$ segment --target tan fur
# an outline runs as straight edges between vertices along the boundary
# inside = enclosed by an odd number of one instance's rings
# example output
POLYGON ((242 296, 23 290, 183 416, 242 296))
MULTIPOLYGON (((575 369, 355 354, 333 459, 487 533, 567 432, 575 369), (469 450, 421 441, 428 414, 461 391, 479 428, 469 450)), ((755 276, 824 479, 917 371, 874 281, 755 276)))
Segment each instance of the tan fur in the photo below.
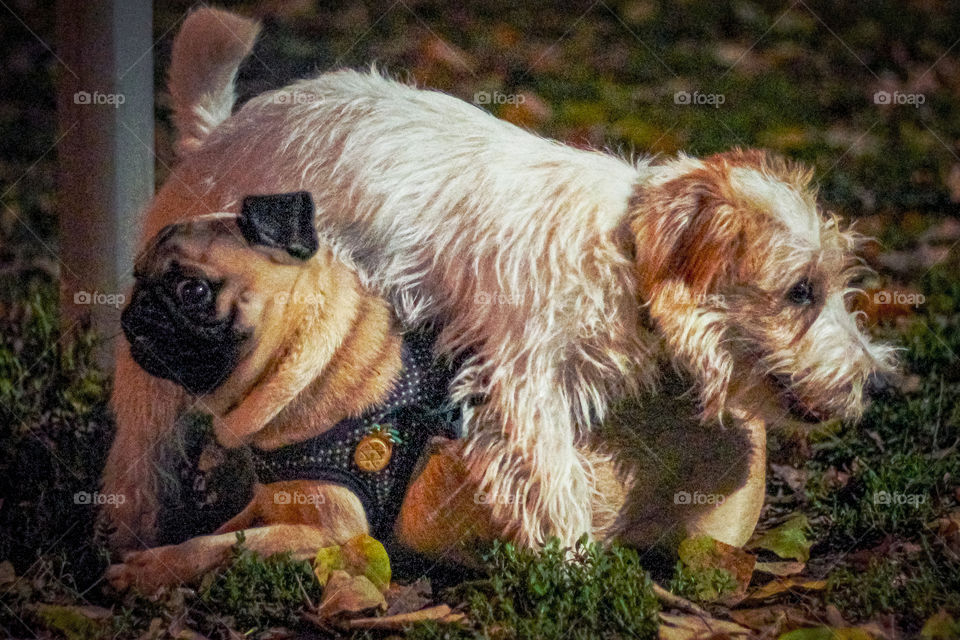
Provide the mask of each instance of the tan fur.
MULTIPOLYGON (((394 328, 392 315, 384 300, 365 291, 354 272, 324 249, 306 263, 279 259, 270 253, 251 249, 227 220, 202 218, 180 226, 175 236, 158 247, 148 247, 136 265, 139 273, 162 274, 174 259, 183 269, 201 271, 210 281, 224 281, 216 302, 221 316, 236 310, 240 326, 251 331, 250 346, 225 383, 196 403, 214 414, 216 439, 226 447, 251 444, 268 449, 306 440, 383 400, 400 371, 401 338, 394 328)), ((287 550, 306 558, 319 547, 342 543, 369 528, 360 499, 347 488, 331 483, 300 481, 257 485, 249 505, 212 535, 196 537, 184 543, 129 553, 108 570, 108 579, 116 588, 136 587, 147 592, 169 583, 190 582, 227 559, 237 531, 244 531, 248 547, 264 556, 287 550), (276 500, 280 492, 305 495, 303 500, 285 503, 276 500)), ((124 352, 119 367, 133 367, 125 379, 144 381, 142 389, 125 387, 123 407, 141 406, 149 420, 140 421, 141 429, 120 432, 111 451, 105 491, 136 494, 144 530, 153 530, 157 510, 151 464, 155 445, 168 436, 183 398, 178 386, 146 376, 124 352), (129 399, 139 395, 144 401, 134 404, 129 399), (144 486, 129 486, 143 480, 144 486)), ((107 510, 104 514, 116 517, 115 549, 129 549, 145 542, 124 526, 130 514, 107 510)))
POLYGON ((394 530, 400 542, 409 547, 430 555, 463 558, 469 558, 472 543, 479 541, 490 541, 505 534, 493 527, 489 504, 485 504, 470 476, 462 451, 463 443, 449 442, 435 448, 421 471, 408 489, 394 530))
POLYGON ((111 402, 118 427, 103 471, 103 489, 105 493, 123 496, 116 506, 99 514, 101 521, 114 530, 109 534, 112 548, 125 550, 154 545, 157 509, 157 473, 153 462, 160 444, 167 438, 186 399, 186 393, 175 383, 150 376, 133 361, 124 342, 124 349, 118 349, 115 368, 115 379, 123 379, 124 385, 114 385, 111 402), (118 401, 118 397, 125 397, 125 401, 118 401), (139 401, 128 401, 131 396, 139 401))

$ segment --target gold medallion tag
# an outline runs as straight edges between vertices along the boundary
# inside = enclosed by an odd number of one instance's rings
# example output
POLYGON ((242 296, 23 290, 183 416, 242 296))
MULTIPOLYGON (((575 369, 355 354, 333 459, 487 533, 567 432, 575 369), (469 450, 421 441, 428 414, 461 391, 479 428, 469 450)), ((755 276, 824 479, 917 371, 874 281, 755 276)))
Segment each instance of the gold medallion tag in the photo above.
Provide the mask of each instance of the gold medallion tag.
POLYGON ((354 461, 361 470, 367 472, 375 472, 383 470, 388 464, 391 457, 393 444, 389 436, 380 432, 375 432, 363 437, 356 447, 354 454, 354 461))

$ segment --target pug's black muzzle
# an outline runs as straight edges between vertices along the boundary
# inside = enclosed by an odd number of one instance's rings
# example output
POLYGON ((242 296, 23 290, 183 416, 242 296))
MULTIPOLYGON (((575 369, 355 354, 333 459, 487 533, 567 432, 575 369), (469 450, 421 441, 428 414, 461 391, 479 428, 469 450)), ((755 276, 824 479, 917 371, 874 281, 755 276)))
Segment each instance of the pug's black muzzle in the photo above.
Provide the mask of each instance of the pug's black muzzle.
POLYGON ((247 335, 233 328, 233 315, 223 320, 198 321, 183 312, 175 299, 161 285, 151 286, 137 285, 132 300, 121 315, 121 325, 130 345, 131 355, 136 363, 151 375, 177 382, 193 395, 204 395, 214 390, 227 379, 239 361, 241 349, 247 335))

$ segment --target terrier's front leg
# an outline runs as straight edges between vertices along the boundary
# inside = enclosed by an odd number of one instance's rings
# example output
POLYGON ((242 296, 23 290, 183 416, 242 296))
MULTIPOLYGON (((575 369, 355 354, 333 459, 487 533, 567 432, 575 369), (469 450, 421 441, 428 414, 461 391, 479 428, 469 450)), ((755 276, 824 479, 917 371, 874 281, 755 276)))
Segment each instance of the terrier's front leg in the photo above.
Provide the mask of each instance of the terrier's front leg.
POLYGON ((491 393, 489 403, 478 411, 477 423, 467 442, 464 453, 472 481, 486 500, 496 527, 506 536, 525 546, 541 546, 552 537, 558 537, 563 545, 573 546, 583 534, 593 534, 592 485, 590 463, 575 446, 576 428, 569 406, 524 382, 515 383, 509 393, 491 393))

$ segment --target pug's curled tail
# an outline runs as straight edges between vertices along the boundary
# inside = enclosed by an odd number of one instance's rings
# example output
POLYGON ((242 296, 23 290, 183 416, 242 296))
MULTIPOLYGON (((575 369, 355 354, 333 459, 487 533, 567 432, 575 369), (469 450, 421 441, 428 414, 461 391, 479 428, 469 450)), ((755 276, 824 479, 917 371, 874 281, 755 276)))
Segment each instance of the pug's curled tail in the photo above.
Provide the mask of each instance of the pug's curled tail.
POLYGON ((235 100, 235 80, 239 66, 252 49, 260 29, 260 23, 227 11, 205 7, 192 12, 185 20, 174 41, 168 83, 173 102, 174 121, 178 131, 176 149, 179 156, 183 157, 199 147, 208 133, 230 116, 235 100))

